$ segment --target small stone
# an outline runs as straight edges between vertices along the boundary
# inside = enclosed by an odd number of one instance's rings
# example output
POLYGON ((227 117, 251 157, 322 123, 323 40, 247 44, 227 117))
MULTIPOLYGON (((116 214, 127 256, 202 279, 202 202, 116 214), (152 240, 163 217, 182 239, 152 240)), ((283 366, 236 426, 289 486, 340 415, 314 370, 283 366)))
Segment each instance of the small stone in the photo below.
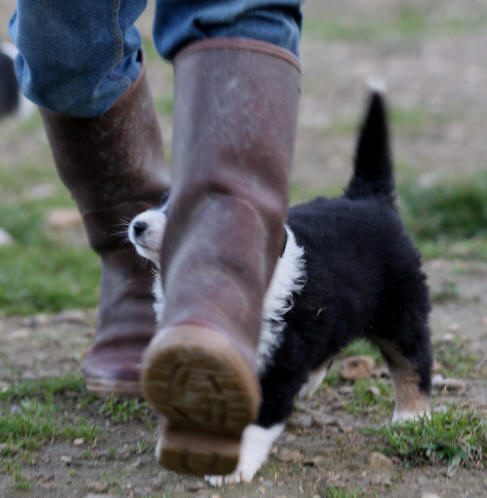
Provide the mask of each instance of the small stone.
MULTIPOLYGON (((455 340, 455 335, 451 333, 446 333, 441 338, 443 342, 454 342, 455 340)), ((454 323, 449 327, 451 331, 452 330, 458 330, 459 327, 458 324, 454 323)))
POLYGON ((10 414, 13 415, 21 414, 22 412, 21 408, 17 405, 13 405, 10 409, 10 414))
POLYGON ((424 492, 421 497, 422 498, 440 498, 440 495, 436 494, 437 493, 428 492, 424 492))
POLYGON ((303 464, 306 465, 310 466, 319 467, 320 465, 325 459, 323 456, 316 456, 311 458, 303 460, 303 464))
POLYGON ((366 392, 371 394, 375 397, 379 397, 381 393, 380 392, 379 388, 376 386, 372 385, 372 386, 367 387, 366 392))
POLYGON ((56 229, 67 229, 78 228, 82 226, 82 220, 81 216, 76 208, 54 208, 49 211, 48 216, 48 223, 49 227, 56 229))
POLYGON ((456 393, 463 393, 466 389, 466 382, 460 379, 449 378, 445 378, 440 374, 435 374, 432 379, 432 385, 437 388, 443 390, 447 392, 456 393))
POLYGON ((60 458, 61 462, 69 466, 71 464, 72 460, 71 456, 66 455, 62 455, 60 458))
POLYGON ((20 448, 14 445, 10 445, 7 443, 0 443, 0 453, 6 452, 7 451, 11 454, 19 454, 23 451, 20 448))
POLYGON ((108 490, 108 484, 107 484, 103 482, 91 482, 88 486, 89 490, 99 494, 104 493, 108 490))
POLYGON ((55 315, 52 319, 52 323, 86 323, 86 317, 84 312, 80 310, 63 310, 55 315))
POLYGON ((84 439, 82 438, 76 438, 73 442, 74 446, 80 446, 84 444, 84 439))
POLYGON ((385 366, 381 366, 374 368, 374 369, 372 373, 372 378, 379 379, 384 378, 388 378, 390 377, 390 373, 387 367, 385 366))
POLYGON ((433 409, 433 413, 439 414, 440 413, 444 413, 448 411, 448 406, 446 405, 435 405, 433 409))
POLYGON ((298 425, 303 428, 310 428, 313 422, 311 415, 310 415, 306 413, 298 413, 295 419, 296 425, 298 425))
POLYGON ((7 338, 12 341, 19 340, 28 339, 32 334, 32 330, 29 328, 19 328, 7 334, 7 338))
POLYGON ((213 494, 212 495, 211 493, 210 498, 221 498, 221 495, 217 493, 213 494))
POLYGON ((141 465, 141 460, 139 457, 138 459, 131 463, 126 467, 127 472, 132 472, 139 468, 141 465))
POLYGON ((378 473, 380 474, 376 474, 370 478, 370 482, 372 485, 391 486, 392 484, 391 476, 383 473, 378 473))
POLYGON ((99 494, 95 494, 91 493, 87 495, 86 494, 84 498, 120 498, 116 495, 99 494))
POLYGON ((339 368, 339 372, 342 378, 346 380, 350 380, 355 381, 355 380, 369 378, 372 374, 372 372, 375 366, 375 363, 372 357, 361 355, 356 356, 352 356, 344 359, 341 364, 339 368))
POLYGON ((385 455, 381 453, 377 452, 373 452, 370 454, 369 465, 370 467, 377 468, 389 468, 393 467, 393 463, 391 459, 385 455))
POLYGON ((0 229, 0 247, 3 247, 11 245, 14 243, 14 240, 9 233, 5 230, 1 228, 0 229))
POLYGON ((34 328, 47 325, 49 321, 49 316, 45 314, 41 313, 35 315, 27 317, 26 318, 22 320, 22 324, 31 328, 34 328))
POLYGON ((293 434, 288 434, 285 439, 285 443, 289 443, 288 444, 296 440, 296 436, 293 434))
POLYGON ((345 385, 347 386, 340 386, 338 389, 338 393, 342 395, 348 395, 352 393, 353 391, 353 387, 351 386, 345 385))
POLYGON ((291 450, 286 448, 282 448, 278 453, 276 457, 279 461, 287 463, 298 463, 302 461, 303 460, 303 456, 300 452, 296 450, 291 450))
POLYGON ((433 373, 439 373, 443 369, 443 365, 437 361, 435 359, 433 362, 432 369, 433 373))

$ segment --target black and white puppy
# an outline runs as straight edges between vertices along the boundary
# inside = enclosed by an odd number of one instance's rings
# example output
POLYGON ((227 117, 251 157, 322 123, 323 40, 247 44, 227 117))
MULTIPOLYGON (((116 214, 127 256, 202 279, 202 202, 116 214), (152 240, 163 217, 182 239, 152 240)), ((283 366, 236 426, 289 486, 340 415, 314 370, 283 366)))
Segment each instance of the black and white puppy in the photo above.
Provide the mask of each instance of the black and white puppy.
POLYGON ((0 43, 0 118, 9 115, 19 114, 22 117, 27 117, 34 108, 32 103, 25 98, 22 94, 15 75, 14 66, 14 61, 18 52, 15 46, 9 43, 0 43))
MULTIPOLYGON (((430 400, 430 374, 432 359, 428 321, 430 306, 425 276, 421 270, 420 256, 403 227, 394 204, 394 182, 385 108, 381 92, 372 89, 369 107, 358 139, 353 176, 343 196, 331 199, 321 198, 291 208, 285 228, 287 240, 265 298, 257 366, 263 397, 258 419, 244 430, 240 456, 236 472, 226 476, 208 476, 207 480, 213 485, 250 481, 266 459, 273 443, 282 431, 286 420, 291 413, 296 395, 310 397, 321 384, 332 357, 352 340, 364 337, 378 345, 388 365, 394 385, 396 402, 393 417, 394 422, 410 419, 429 410, 430 400)), ((140 213, 129 225, 129 238, 140 255, 153 261, 157 268, 160 248, 170 201, 168 196, 160 208, 140 213)), ((156 313, 159 320, 163 313, 164 301, 162 287, 156 272, 154 287, 156 313)))

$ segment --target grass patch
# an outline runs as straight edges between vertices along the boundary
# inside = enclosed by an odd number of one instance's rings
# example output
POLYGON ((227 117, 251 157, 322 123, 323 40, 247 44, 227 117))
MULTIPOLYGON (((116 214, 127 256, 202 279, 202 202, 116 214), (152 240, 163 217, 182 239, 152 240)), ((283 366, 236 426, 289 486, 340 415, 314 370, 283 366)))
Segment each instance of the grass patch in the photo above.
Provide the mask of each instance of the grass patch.
POLYGON ((54 395, 63 395, 71 391, 79 391, 83 390, 85 386, 85 382, 84 378, 70 375, 56 377, 39 380, 28 380, 21 382, 15 382, 6 390, 0 393, 0 401, 6 401, 13 402, 17 400, 29 397, 37 397, 48 398, 54 395))
POLYGON ((438 291, 431 293, 431 301, 434 303, 444 303, 460 299, 460 295, 457 282, 450 280, 442 280, 440 283, 440 287, 438 291))
POLYGON ((473 354, 470 350, 469 342, 456 338, 452 341, 444 341, 438 342, 433 345, 435 359, 441 366, 441 374, 446 377, 473 378, 478 378, 480 373, 476 367, 479 361, 479 357, 473 354))
POLYGON ((158 114, 172 115, 173 108, 174 102, 172 97, 161 97, 156 100, 155 104, 158 114))
POLYGON ((454 182, 442 182, 426 188, 422 188, 415 182, 408 182, 399 188, 401 212, 406 225, 412 234, 417 238, 423 240, 437 240, 443 238, 458 240, 479 236, 485 237, 487 233, 487 172, 480 172, 467 179, 460 179, 454 182))
POLYGON ((151 427, 153 424, 153 411, 147 402, 136 400, 118 400, 112 396, 102 404, 99 411, 101 415, 105 416, 118 423, 126 423, 130 421, 139 421, 144 423, 147 427, 151 427))
POLYGON ((408 6, 402 6, 389 15, 386 19, 357 17, 348 19, 342 19, 338 17, 331 17, 328 13, 321 16, 304 16, 303 35, 327 41, 362 42, 398 42, 409 41, 416 42, 426 37, 451 36, 461 34, 466 31, 471 32, 483 29, 487 16, 487 11, 478 12, 474 15, 460 19, 454 17, 439 20, 431 19, 427 9, 408 6))
POLYGON ((359 379, 353 383, 353 390, 351 394, 352 399, 344 404, 344 408, 349 414, 362 413, 369 413, 373 415, 375 419, 381 419, 387 416, 391 413, 394 406, 394 396, 392 386, 388 383, 382 380, 374 381, 367 379, 359 379), (376 395, 368 389, 373 386, 378 387, 380 394, 376 395))
POLYGON ((378 347, 371 342, 365 339, 359 339, 352 342, 343 349, 340 355, 344 357, 360 355, 369 356, 373 358, 376 363, 383 363, 383 358, 378 347))
POLYGON ((20 247, 15 246, 0 248, 0 307, 5 314, 29 315, 39 312, 56 312, 66 308, 85 308, 97 306, 98 298, 98 285, 100 273, 98 258, 89 248, 64 247, 52 247, 48 244, 37 245, 20 247))
POLYGON ((427 464, 433 465, 442 464, 447 464, 447 474, 451 475, 459 466, 468 467, 485 467, 487 463, 487 421, 485 414, 481 415, 469 410, 459 410, 451 407, 443 413, 433 414, 429 417, 422 417, 413 422, 409 421, 402 424, 396 424, 378 429, 367 429, 366 432, 383 435, 386 444, 385 448, 380 449, 388 454, 399 457, 407 467, 417 466, 427 464))
POLYGON ((325 498, 358 498, 363 496, 360 490, 355 488, 356 489, 343 488, 331 486, 327 486, 323 491, 325 498))
POLYGON ((84 390, 84 380, 78 377, 68 375, 60 377, 14 383, 5 391, 0 393, 0 443, 7 443, 2 452, 4 456, 13 456, 19 449, 24 450, 36 449, 46 442, 56 438, 67 440, 82 438, 88 442, 93 440, 97 433, 98 429, 96 425, 89 422, 83 417, 70 416, 71 410, 66 410, 72 400, 76 401, 80 398, 88 396, 84 390), (56 396, 62 396, 61 400, 56 400, 56 396))

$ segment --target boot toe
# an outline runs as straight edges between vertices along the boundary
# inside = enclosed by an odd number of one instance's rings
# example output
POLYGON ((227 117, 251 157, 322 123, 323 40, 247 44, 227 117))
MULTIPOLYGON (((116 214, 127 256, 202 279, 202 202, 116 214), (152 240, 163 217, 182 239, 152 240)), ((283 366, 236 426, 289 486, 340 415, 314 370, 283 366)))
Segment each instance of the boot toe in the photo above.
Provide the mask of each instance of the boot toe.
POLYGON ((83 372, 86 378, 86 382, 87 390, 99 397, 106 398, 112 395, 119 398, 142 398, 139 379, 140 373, 142 354, 142 350, 129 351, 122 349, 118 351, 116 348, 109 351, 91 351, 86 357, 83 364, 83 372))

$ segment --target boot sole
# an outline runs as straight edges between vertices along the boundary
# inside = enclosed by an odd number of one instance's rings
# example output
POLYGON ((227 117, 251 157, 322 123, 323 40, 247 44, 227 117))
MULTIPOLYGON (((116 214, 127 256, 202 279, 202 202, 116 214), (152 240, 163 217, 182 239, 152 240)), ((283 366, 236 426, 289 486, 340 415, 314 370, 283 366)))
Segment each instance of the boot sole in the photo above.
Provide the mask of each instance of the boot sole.
POLYGON ((145 397, 166 420, 158 444, 156 454, 160 464, 168 469, 193 475, 226 474, 235 470, 238 460, 242 433, 246 426, 254 421, 257 415, 260 402, 260 391, 254 373, 232 344, 215 331, 202 327, 189 325, 175 327, 155 337, 145 352, 142 373, 142 390, 145 397))
POLYGON ((142 399, 143 397, 139 381, 128 381, 122 380, 106 379, 95 377, 86 377, 86 389, 97 397, 104 399, 109 398, 113 396, 120 399, 142 399))

